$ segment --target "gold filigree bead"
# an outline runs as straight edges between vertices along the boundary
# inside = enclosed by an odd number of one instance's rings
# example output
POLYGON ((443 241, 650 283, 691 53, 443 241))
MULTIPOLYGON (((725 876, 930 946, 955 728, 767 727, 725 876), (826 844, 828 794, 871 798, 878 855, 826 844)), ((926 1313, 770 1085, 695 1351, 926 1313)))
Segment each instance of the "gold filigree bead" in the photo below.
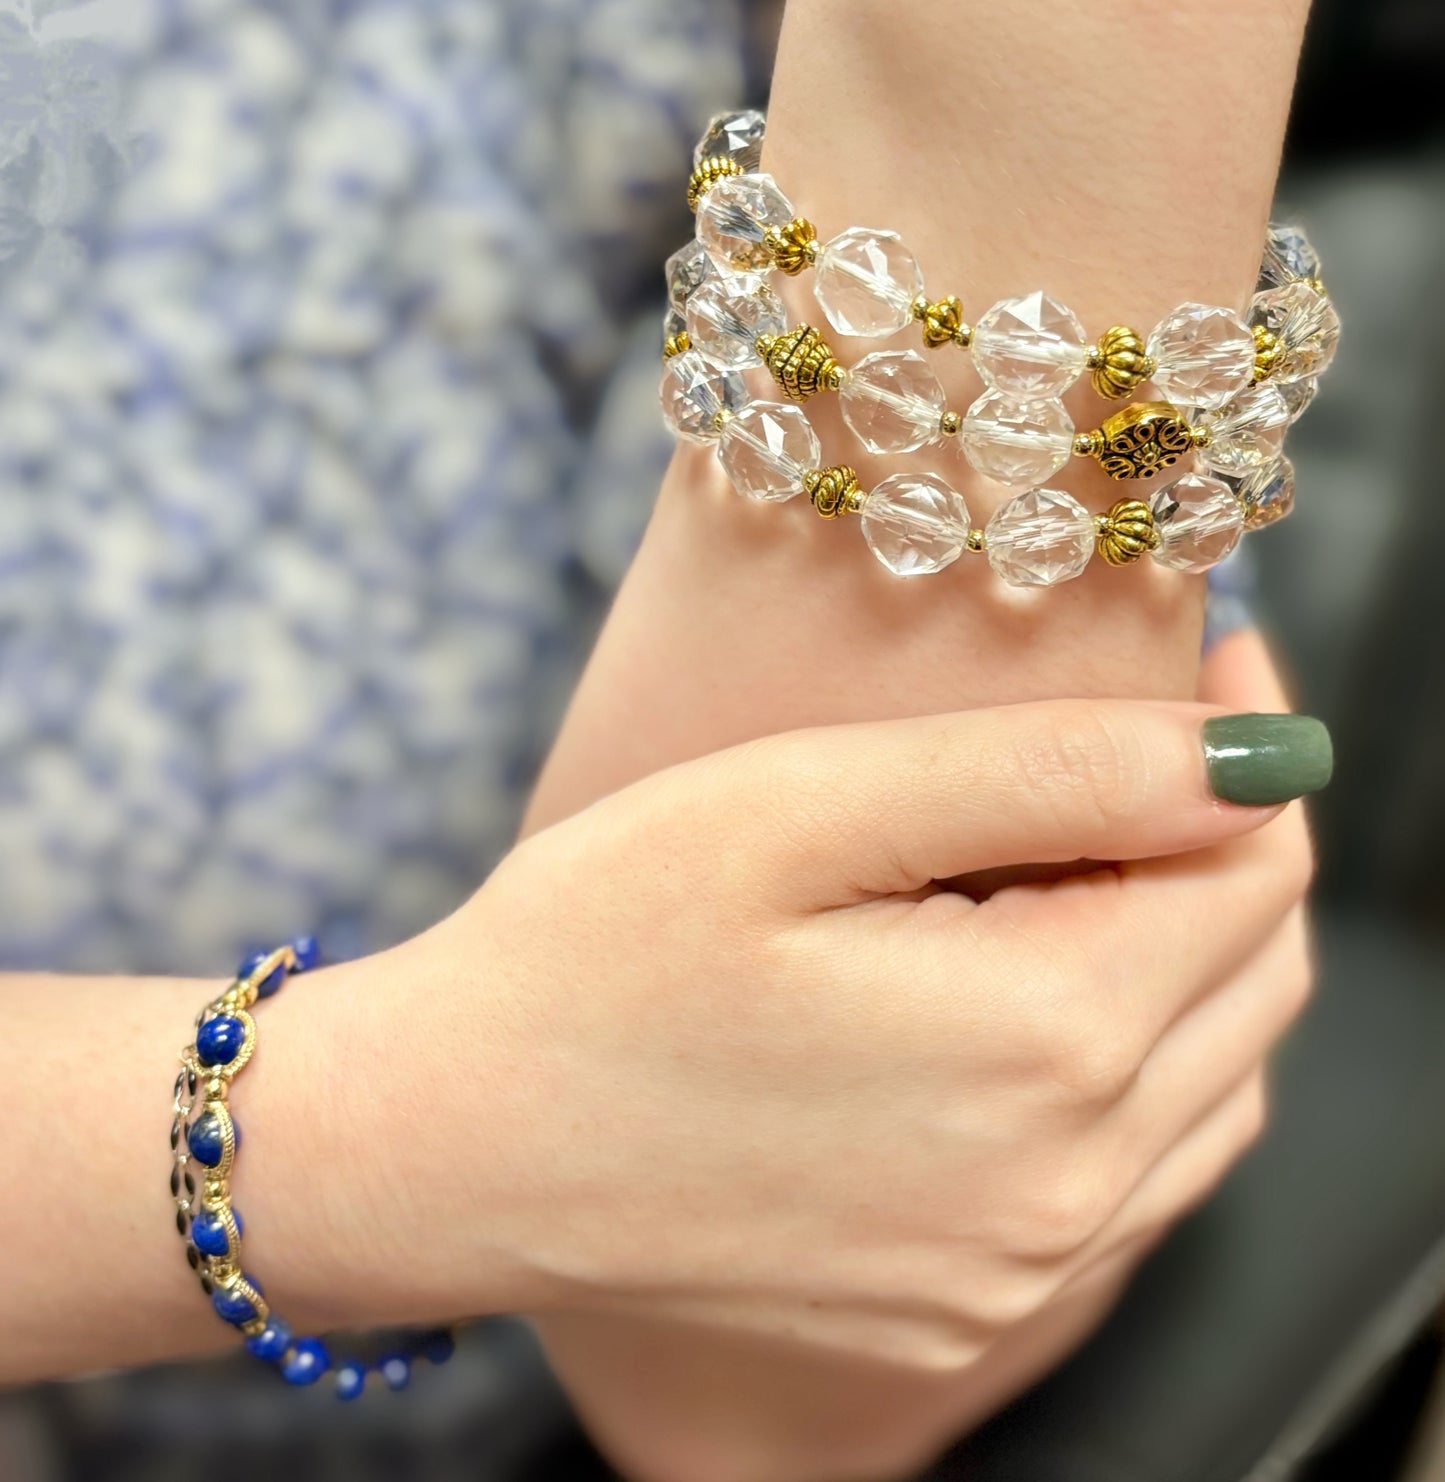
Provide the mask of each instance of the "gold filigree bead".
POLYGON ((955 295, 949 295, 933 303, 920 295, 911 305, 912 315, 921 323, 923 343, 931 349, 953 342, 966 347, 972 339, 972 328, 964 323, 961 302, 955 295))
POLYGON ((1255 346, 1254 372, 1252 384, 1257 384, 1270 378, 1279 367, 1283 348, 1276 333, 1263 324, 1253 326, 1253 335, 1255 346))
POLYGON ((1144 338, 1131 328, 1117 325, 1109 328, 1091 351, 1088 360, 1092 383, 1097 393, 1107 399, 1118 400, 1130 394, 1153 374, 1157 366, 1147 352, 1144 338))
POLYGON ((1073 447, 1076 455, 1095 458, 1108 476, 1114 479, 1150 479, 1174 463, 1194 446, 1193 431, 1176 408, 1167 402, 1134 403, 1106 419, 1101 427, 1076 436, 1073 447))
POLYGON ((985 549, 986 540, 985 531, 978 527, 973 527, 968 530, 966 538, 966 549, 973 554, 982 553, 985 549))
POLYGON ((1160 546, 1160 536, 1149 506, 1140 500, 1126 499, 1116 502, 1107 513, 1096 518, 1096 549, 1106 564, 1117 567, 1131 564, 1160 546))
POLYGON ((795 276, 815 262, 818 251, 815 226, 806 218, 795 218, 785 225, 769 227, 764 238, 764 244, 772 258, 773 266, 787 275, 795 276))
POLYGON ((855 471, 850 466, 841 465, 810 471, 803 476, 803 489, 819 516, 830 519, 857 512, 862 508, 864 497, 855 471))
POLYGON ((956 436, 961 430, 963 419, 960 413, 952 410, 946 410, 940 415, 939 428, 940 435, 944 437, 956 436))
POLYGON ((759 335, 754 342, 756 351, 786 396, 793 401, 804 402, 819 391, 836 391, 843 382, 845 371, 833 355, 831 348, 815 328, 804 324, 778 335, 759 335))
POLYGON ((663 343, 662 352, 662 358, 666 360, 683 353, 691 348, 690 337, 685 329, 666 337, 663 343))
POLYGON ((707 190, 720 179, 744 173, 740 164, 729 156, 713 155, 700 161, 689 177, 687 189, 687 201, 689 209, 695 212, 707 190))

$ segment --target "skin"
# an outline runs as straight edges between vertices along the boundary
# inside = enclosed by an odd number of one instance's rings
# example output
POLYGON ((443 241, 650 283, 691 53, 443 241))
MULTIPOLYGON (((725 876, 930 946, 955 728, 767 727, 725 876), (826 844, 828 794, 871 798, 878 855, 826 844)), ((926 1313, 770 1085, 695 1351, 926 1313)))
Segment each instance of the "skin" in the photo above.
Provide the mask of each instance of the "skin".
MULTIPOLYGON (((1260 1057, 1303 1003, 1297 908, 1310 866, 1296 807, 1245 809, 1215 802, 1205 787, 1198 705, 1057 702, 781 736, 660 773, 528 841, 457 915, 394 952, 296 979, 256 1010, 261 1043, 230 1097, 246 1138, 232 1184, 247 1221, 245 1260, 298 1331, 528 1308, 654 1332, 722 1334, 715 1353, 779 1347, 846 1369, 881 1362, 927 1383, 970 1368, 1051 1303, 1072 1310, 1212 1183, 1261 1125, 1260 1057), (1080 851, 1132 862, 1052 884, 1013 885, 978 903, 931 882, 1020 858, 1069 860, 1080 851), (863 783, 839 796, 819 758, 840 745, 866 764, 863 783), (1018 757, 1031 759, 1034 785, 1013 779, 1018 757)), ((170 1049, 215 983, 8 976, 1 983, 6 1187, 0 1229, 10 1279, 0 1289, 0 1379, 14 1381, 230 1347, 169 1237, 161 1144, 170 1049), (56 1088, 84 1066, 82 1104, 56 1115, 56 1088), (76 1274, 103 1269, 110 1302, 76 1274)), ((763 1451, 749 1475, 774 1475, 763 1451)))
MULTIPOLYGON (((1184 0, 1158 7, 1113 0, 1059 6, 1054 0, 919 0, 901 8, 854 0, 792 0, 786 11, 774 77, 764 166, 824 238, 852 223, 890 226, 914 249, 932 295, 957 291, 971 319, 997 298, 1043 287, 1073 309, 1092 336, 1115 322, 1146 330, 1183 301, 1245 305, 1254 283, 1307 6, 1303 0, 1184 0)), ((1082 579, 1033 597, 1008 592, 970 556, 936 577, 901 583, 875 565, 845 521, 822 523, 801 503, 761 508, 733 496, 709 449, 686 445, 674 457, 646 536, 583 678, 535 796, 528 827, 544 825, 661 766, 788 727, 945 711, 1053 695, 1192 696, 1196 687, 1204 583, 1144 563, 1121 573, 1095 563, 1082 579)), ((550 1356, 596 1435, 631 1476, 696 1482, 901 1474, 1065 1354, 1105 1311, 1129 1269, 1125 1260, 1090 1292, 1046 1310, 952 1381, 901 1376, 875 1366, 818 1362, 712 1334, 566 1317, 540 1323, 550 1356)), ((1005 495, 938 450, 882 461, 863 454, 825 397, 808 405, 829 460, 853 463, 865 488, 899 469, 942 467, 981 525, 1005 495)), ((1119 496, 1119 487, 1076 459, 1055 480, 1097 511, 1119 496)), ((964 355, 949 346, 933 361, 959 410, 979 392, 964 355)), ((1077 427, 1091 427, 1109 410, 1082 384, 1066 399, 1077 427)), ((819 320, 803 281, 784 284, 794 319, 819 320)), ((845 364, 878 346, 828 335, 845 364)), ((835 787, 853 787, 857 768, 834 755, 835 787)))

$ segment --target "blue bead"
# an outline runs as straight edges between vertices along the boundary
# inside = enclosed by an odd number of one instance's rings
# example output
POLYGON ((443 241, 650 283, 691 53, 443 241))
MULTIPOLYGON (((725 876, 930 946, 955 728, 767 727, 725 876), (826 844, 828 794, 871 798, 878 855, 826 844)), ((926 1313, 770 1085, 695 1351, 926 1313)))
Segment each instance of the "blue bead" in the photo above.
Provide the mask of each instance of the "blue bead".
MULTIPOLYGON (((204 1210, 191 1221, 191 1239, 203 1256, 224 1257, 228 1251, 228 1243, 225 1225, 219 1212, 204 1210)), ((243 1232, 243 1223, 239 1212, 233 1211, 238 1233, 243 1232)))
POLYGON ((271 1317, 262 1332, 245 1339, 245 1345, 248 1351, 258 1358, 271 1362, 279 1361, 285 1354, 291 1342, 291 1331, 288 1324, 276 1317, 271 1317))
POLYGON ((411 1367, 409 1359, 402 1355, 394 1354, 383 1359, 377 1367, 387 1385, 395 1392, 407 1388, 411 1375, 411 1367))
POLYGON ((239 1019, 226 1015, 218 1015, 204 1023, 197 1032, 195 1040, 197 1055, 202 1064, 209 1066, 229 1064, 241 1051, 245 1038, 245 1027, 239 1019))
POLYGON ((291 945, 296 957, 296 971, 303 971, 315 968, 320 960, 320 950, 318 940, 313 936, 305 936, 294 939, 291 945))
POLYGON ((422 1335, 418 1346, 422 1354, 432 1363, 436 1365, 443 1364, 452 1357, 455 1351, 455 1340, 450 1330, 443 1328, 422 1335))
MULTIPOLYGON (((221 1118, 215 1113, 209 1111, 202 1114, 190 1127, 187 1134, 187 1144, 192 1156, 205 1166, 214 1168, 222 1161, 224 1146, 221 1118)), ((239 1148, 241 1140, 240 1128, 232 1122, 235 1147, 239 1148)))
MULTIPOLYGON (((238 1326, 256 1317, 256 1309, 248 1296, 238 1288, 232 1289, 217 1287, 212 1296, 213 1308, 224 1321, 238 1326)), ((255 1287, 250 1277, 243 1274, 245 1282, 255 1287)))
POLYGON ((363 1366, 354 1362, 349 1362, 336 1369, 335 1385, 337 1398, 344 1401, 355 1400, 363 1391, 367 1372, 363 1366))
MULTIPOLYGON (((283 985, 286 975, 285 964, 279 964, 266 978, 256 983, 258 998, 266 998, 272 995, 283 985)), ((243 959, 237 970, 237 979, 245 979, 271 955, 265 950, 251 954, 243 959)))
POLYGON ((324 1343, 316 1338, 298 1338, 282 1359, 280 1367, 283 1378, 291 1385, 304 1386, 314 1384, 330 1367, 330 1357, 324 1343))

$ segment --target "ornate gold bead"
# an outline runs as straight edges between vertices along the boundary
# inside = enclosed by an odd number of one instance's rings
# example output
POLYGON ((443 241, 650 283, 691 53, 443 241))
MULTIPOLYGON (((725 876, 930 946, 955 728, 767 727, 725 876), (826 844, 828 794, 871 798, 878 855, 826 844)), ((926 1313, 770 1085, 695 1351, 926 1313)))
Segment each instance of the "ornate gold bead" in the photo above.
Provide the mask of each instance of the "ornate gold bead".
POLYGON ((841 465, 811 471, 804 475, 803 489, 819 516, 830 519, 857 512, 862 506, 864 497, 855 472, 851 467, 841 465))
POLYGON ((1076 455, 1096 458, 1105 473, 1115 479, 1152 479, 1160 470, 1173 464, 1194 446, 1192 430, 1179 411, 1167 402, 1134 403, 1106 419, 1100 428, 1075 436, 1074 447, 1076 455))
POLYGON ((764 238, 764 244, 771 255, 773 264, 777 269, 790 276, 795 276, 815 262, 818 250, 815 226, 806 218, 795 218, 785 225, 769 227, 764 238))
POLYGON ((662 354, 664 360, 669 359, 690 349, 690 336, 685 329, 666 337, 663 343, 662 354))
POLYGON ((964 323, 961 302, 955 295, 949 295, 935 302, 915 299, 912 306, 913 315, 921 322, 923 343, 931 349, 953 342, 965 346, 971 341, 972 329, 964 323))
POLYGON ((1117 325, 1108 328, 1089 358, 1092 383, 1098 394, 1108 399, 1117 400, 1129 395, 1143 382, 1149 379, 1156 367, 1153 360, 1147 353, 1144 338, 1131 328, 1117 325))
POLYGON ((744 173, 740 163, 727 156, 716 155, 704 158, 690 174, 687 189, 687 200, 689 209, 696 212, 703 196, 719 179, 744 173))
POLYGON ((779 386, 790 400, 804 402, 819 391, 835 391, 842 383, 845 373, 820 333, 805 323, 778 335, 759 335, 755 341, 756 350, 779 386))
POLYGON ((1283 349, 1276 333, 1263 324, 1253 326, 1253 335, 1255 346, 1255 354, 1253 384, 1257 384, 1270 378, 1279 367, 1283 349))
POLYGON ((939 425, 940 434, 945 437, 956 436, 961 430, 963 419, 960 414, 952 410, 945 410, 941 415, 939 425))
POLYGON ((1143 501, 1127 499, 1116 502, 1096 523, 1096 549, 1106 563, 1116 567, 1131 564, 1159 546, 1160 538, 1151 510, 1143 501))

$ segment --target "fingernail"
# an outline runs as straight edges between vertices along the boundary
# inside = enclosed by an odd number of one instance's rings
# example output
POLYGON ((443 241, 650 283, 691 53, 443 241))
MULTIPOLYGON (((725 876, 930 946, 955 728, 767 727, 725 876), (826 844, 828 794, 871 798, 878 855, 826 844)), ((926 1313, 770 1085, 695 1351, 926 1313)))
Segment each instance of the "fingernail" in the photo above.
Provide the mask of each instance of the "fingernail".
POLYGON ((1304 715, 1251 713, 1210 717, 1203 725, 1203 738, 1210 789, 1218 799, 1245 806, 1263 806, 1284 802, 1321 789, 1329 782, 1333 766, 1332 744, 1328 730, 1321 720, 1304 715))

